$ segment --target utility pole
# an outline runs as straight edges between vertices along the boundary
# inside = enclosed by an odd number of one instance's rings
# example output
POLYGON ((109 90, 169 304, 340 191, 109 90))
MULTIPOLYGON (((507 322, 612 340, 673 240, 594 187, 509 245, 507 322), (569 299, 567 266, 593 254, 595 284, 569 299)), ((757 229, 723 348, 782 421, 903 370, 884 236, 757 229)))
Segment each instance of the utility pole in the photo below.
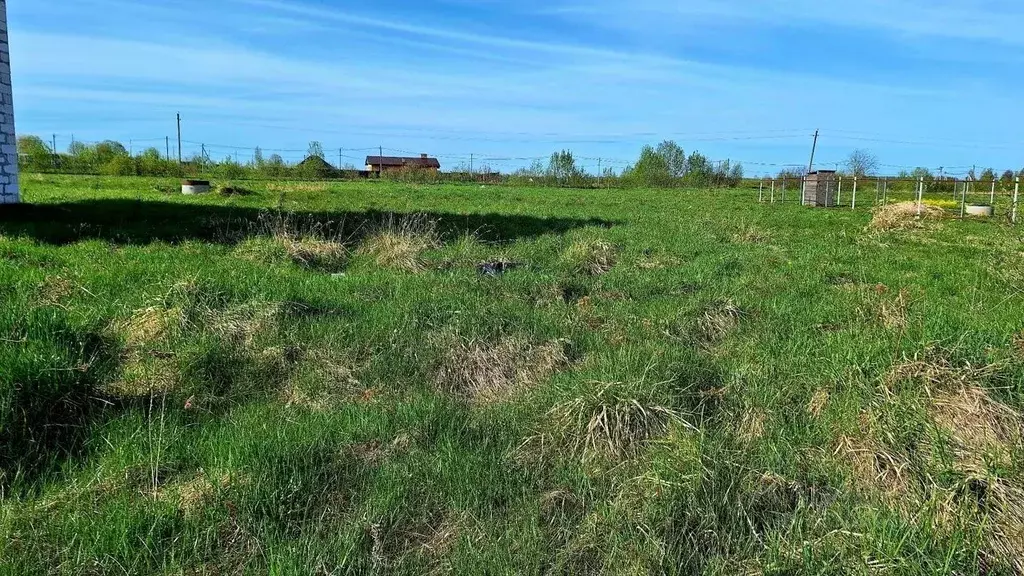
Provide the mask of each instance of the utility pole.
POLYGON ((816 130, 814 136, 811 155, 808 169, 808 173, 813 171, 814 159, 816 151, 816 147, 819 136, 819 130, 816 130))
POLYGON ((56 145, 56 134, 53 134, 52 139, 53 162, 55 169, 58 164, 58 155, 56 145))
POLYGON ((474 154, 470 153, 470 175, 472 176, 474 173, 474 154))
POLYGON ((343 152, 342 148, 339 148, 338 153, 338 169, 341 170, 342 168, 342 152, 343 152))
POLYGON ((169 137, 165 136, 165 159, 170 160, 169 138, 169 137))
POLYGON ((177 115, 177 129, 178 151, 178 157, 179 165, 182 164, 182 151, 181 128, 181 117, 179 112, 177 115))
POLYGON ((598 157, 598 181, 599 187, 602 185, 603 181, 602 163, 602 159, 598 157))
POLYGON ((378 177, 382 179, 383 167, 383 151, 382 147, 383 146, 379 147, 379 156, 378 177))
POLYGON ((129 156, 132 157, 134 156, 133 151, 133 139, 130 139, 129 142, 129 156))

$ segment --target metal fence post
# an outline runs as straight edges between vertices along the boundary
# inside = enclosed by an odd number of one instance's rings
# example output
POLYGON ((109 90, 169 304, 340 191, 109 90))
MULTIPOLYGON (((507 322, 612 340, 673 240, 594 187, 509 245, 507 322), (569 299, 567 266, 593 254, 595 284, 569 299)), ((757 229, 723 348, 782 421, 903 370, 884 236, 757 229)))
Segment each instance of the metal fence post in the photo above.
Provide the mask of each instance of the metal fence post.
POLYGON ((887 177, 883 178, 882 189, 882 206, 887 206, 887 193, 888 189, 887 182, 887 177))
POLYGON ((802 177, 801 182, 800 204, 802 206, 806 205, 806 180, 807 176, 806 175, 802 177))
POLYGON ((996 182, 994 178, 991 185, 990 200, 990 205, 994 207, 995 205, 996 182))
POLYGON ((842 177, 839 177, 838 182, 837 196, 836 203, 837 207, 841 206, 841 202, 842 190, 843 181, 842 177))
POLYGON ((1013 199, 1012 203, 1011 222, 1016 225, 1017 219, 1017 215, 1019 195, 1020 181, 1019 177, 1015 179, 1013 199))
POLYGON ((852 211, 856 209, 856 203, 858 187, 858 179, 855 175, 853 182, 852 202, 851 207, 852 211))
POLYGON ((917 215, 919 219, 923 215, 923 200, 924 182, 924 178, 920 176, 919 181, 917 200, 917 215))
POLYGON ((781 194, 781 203, 785 203, 785 197, 787 178, 783 178, 781 194))
POLYGON ((775 202, 775 189, 776 185, 775 178, 772 178, 771 183, 770 201, 773 205, 775 202))
POLYGON ((762 178, 759 183, 759 196, 758 201, 759 203, 763 203, 763 194, 764 182, 762 178))
POLYGON ((960 218, 964 219, 966 215, 966 199, 968 191, 969 182, 965 180, 964 186, 961 197, 960 218))

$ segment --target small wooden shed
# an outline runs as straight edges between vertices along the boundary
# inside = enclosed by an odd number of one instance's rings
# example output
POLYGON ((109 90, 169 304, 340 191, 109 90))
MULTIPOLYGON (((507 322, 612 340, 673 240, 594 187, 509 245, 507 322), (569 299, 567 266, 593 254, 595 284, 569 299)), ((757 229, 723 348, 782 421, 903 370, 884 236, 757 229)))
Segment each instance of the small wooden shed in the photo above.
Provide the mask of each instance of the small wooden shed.
POLYGON ((804 205, 815 207, 833 207, 837 206, 836 200, 837 192, 837 184, 836 171, 826 170, 821 170, 808 173, 804 182, 804 205))

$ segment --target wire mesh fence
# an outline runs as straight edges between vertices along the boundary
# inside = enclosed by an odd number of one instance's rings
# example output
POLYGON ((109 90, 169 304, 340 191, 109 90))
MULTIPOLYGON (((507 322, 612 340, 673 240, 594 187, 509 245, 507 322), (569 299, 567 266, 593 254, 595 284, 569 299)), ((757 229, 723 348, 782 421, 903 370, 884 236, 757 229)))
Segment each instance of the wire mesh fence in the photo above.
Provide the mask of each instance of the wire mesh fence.
MULTIPOLYGON (((816 204, 836 209, 868 210, 893 204, 910 203, 919 212, 941 210, 946 214, 962 218, 971 215, 1004 216, 1015 224, 1020 217, 1021 177, 986 180, 947 178, 940 179, 873 176, 858 177, 837 176, 830 194, 824 201, 816 204)), ((757 201, 769 204, 790 204, 807 205, 812 203, 807 196, 807 177, 795 178, 765 178, 757 181, 757 201)))

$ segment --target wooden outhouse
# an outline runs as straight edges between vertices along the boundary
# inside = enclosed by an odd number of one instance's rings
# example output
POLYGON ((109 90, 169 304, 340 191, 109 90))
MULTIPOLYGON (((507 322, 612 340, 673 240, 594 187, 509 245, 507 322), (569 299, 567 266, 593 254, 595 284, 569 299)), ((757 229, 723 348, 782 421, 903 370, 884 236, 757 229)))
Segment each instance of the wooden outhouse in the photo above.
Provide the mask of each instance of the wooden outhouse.
POLYGON ((835 171, 827 170, 821 170, 808 173, 804 181, 804 205, 815 207, 833 207, 837 206, 837 176, 835 171))

